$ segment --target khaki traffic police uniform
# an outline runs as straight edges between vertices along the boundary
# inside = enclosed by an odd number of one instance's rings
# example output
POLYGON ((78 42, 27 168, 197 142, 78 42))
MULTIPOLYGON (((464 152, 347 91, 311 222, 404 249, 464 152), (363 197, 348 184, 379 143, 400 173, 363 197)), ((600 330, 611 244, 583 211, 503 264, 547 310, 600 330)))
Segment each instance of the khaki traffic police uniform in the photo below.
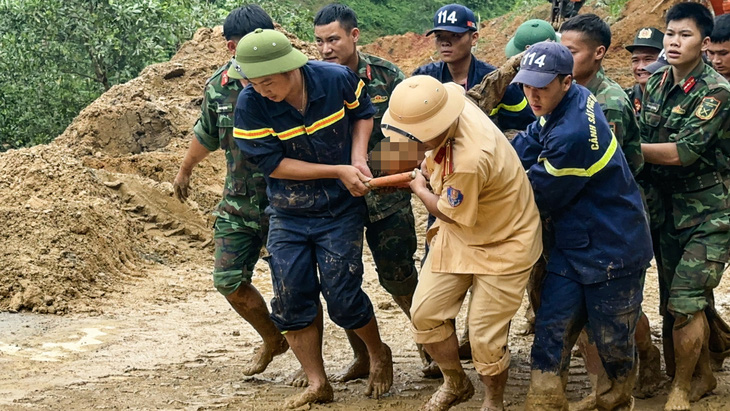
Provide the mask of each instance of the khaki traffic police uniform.
POLYGON ((468 289, 473 286, 469 320, 469 331, 475 368, 480 375, 496 375, 509 368, 510 356, 507 346, 509 323, 520 305, 530 271, 542 252, 540 217, 528 179, 514 150, 500 131, 474 103, 467 101, 465 107, 442 146, 428 153, 426 158, 433 193, 440 195, 438 209, 455 222, 449 223, 439 220, 429 230, 427 237, 431 248, 420 274, 411 311, 414 337, 417 343, 433 343, 446 340, 454 331, 453 319, 458 313, 468 289))

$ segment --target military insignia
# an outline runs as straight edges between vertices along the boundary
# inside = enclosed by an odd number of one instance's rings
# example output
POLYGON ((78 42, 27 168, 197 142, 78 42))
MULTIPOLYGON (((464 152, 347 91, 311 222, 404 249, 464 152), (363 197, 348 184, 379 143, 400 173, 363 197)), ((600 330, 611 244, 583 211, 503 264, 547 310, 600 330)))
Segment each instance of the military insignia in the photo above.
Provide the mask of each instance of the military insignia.
POLYGON ((689 93, 696 83, 696 79, 692 76, 684 83, 682 87, 684 92, 687 93, 689 93))
POLYGON ((609 124, 611 128, 612 133, 615 135, 616 133, 616 126, 615 122, 609 122, 609 124))
POLYGON ((636 113, 639 113, 641 110, 641 100, 637 98, 634 98, 634 108, 636 113))
POLYGON ((700 105, 696 108, 695 114, 699 119, 704 120, 708 120, 712 119, 715 115, 720 105, 720 101, 713 97, 704 97, 700 105))
POLYGON ((679 105, 677 105, 672 109, 671 113, 675 114, 684 115, 686 111, 679 105))
POLYGON ((651 38, 652 33, 651 29, 647 28, 641 29, 637 37, 640 39, 647 39, 651 38))
POLYGON ((377 95, 371 98, 371 102, 374 104, 382 103, 388 100, 388 96, 377 95))
POLYGON ((228 72, 228 70, 227 70, 223 72, 221 78, 221 85, 224 86, 228 83, 229 79, 228 72))
POLYGON ((454 188, 454 187, 449 186, 447 189, 447 195, 449 204, 453 207, 457 207, 458 206, 462 203, 463 199, 463 195, 459 190, 454 188))

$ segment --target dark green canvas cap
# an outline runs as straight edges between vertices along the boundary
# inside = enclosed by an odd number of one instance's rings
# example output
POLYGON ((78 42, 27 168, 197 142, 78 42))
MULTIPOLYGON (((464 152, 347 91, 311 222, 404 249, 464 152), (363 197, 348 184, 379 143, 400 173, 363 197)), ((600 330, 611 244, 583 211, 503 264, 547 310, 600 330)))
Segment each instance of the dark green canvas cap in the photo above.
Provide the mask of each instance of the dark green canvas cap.
POLYGON ((629 52, 633 52, 634 49, 638 47, 648 47, 653 48, 660 52, 663 48, 663 41, 664 33, 657 29, 652 27, 646 27, 639 30, 634 39, 634 43, 625 47, 629 52))

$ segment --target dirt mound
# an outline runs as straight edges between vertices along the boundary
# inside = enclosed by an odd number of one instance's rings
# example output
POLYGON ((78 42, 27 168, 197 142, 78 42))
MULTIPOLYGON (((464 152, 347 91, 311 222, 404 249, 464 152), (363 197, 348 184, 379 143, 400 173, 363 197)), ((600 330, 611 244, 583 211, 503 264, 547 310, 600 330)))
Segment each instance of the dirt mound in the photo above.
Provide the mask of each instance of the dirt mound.
MULTIPOLYGON (((148 66, 137 78, 112 88, 83 110, 61 136, 49 145, 0 153, 0 213, 5 224, 0 227, 0 236, 5 246, 0 256, 0 310, 30 310, 43 313, 60 313, 102 310, 104 296, 135 282, 135 278, 147 275, 152 265, 161 264, 172 267, 191 262, 207 264, 210 257, 210 212, 219 201, 226 169, 223 153, 214 153, 194 171, 192 198, 185 205, 173 198, 171 184, 192 136, 192 126, 199 115, 203 88, 207 78, 230 57, 226 51, 221 27, 200 29, 169 62, 148 66)), ((287 33, 296 47, 312 58, 317 56, 316 48, 287 33)))
POLYGON ((361 50, 367 53, 375 55, 395 63, 408 76, 419 66, 427 63, 437 57, 433 44, 432 38, 419 34, 410 32, 403 35, 397 35, 382 37, 369 44, 362 47, 361 50))

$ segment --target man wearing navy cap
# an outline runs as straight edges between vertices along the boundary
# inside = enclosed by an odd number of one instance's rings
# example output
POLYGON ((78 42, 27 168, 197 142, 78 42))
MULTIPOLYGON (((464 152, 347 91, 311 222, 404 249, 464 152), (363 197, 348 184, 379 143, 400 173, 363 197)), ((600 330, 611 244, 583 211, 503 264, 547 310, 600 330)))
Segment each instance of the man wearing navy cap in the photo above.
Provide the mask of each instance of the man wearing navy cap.
POLYGON ((582 328, 588 324, 588 331, 596 342, 609 381, 599 381, 597 408, 609 410, 630 407, 633 401, 631 394, 635 377, 634 367, 636 354, 634 336, 642 299, 644 272, 652 257, 651 242, 640 193, 624 156, 595 96, 582 86, 573 83, 573 56, 565 46, 550 41, 532 45, 523 58, 519 72, 512 82, 522 84, 528 103, 539 119, 515 137, 512 143, 528 173, 542 217, 551 224, 555 244, 550 252, 535 327, 535 337, 531 355, 532 376, 526 404, 526 410, 567 410, 565 391, 571 350, 582 328))
MULTIPOLYGON (((479 84, 484 76, 497 69, 493 66, 479 60, 471 53, 472 47, 476 45, 479 35, 476 19, 473 12, 467 7, 457 4, 450 4, 440 8, 436 13, 433 20, 434 27, 425 34, 434 36, 435 44, 441 58, 440 62, 429 63, 416 69, 412 75, 428 75, 437 79, 443 83, 454 82, 461 85, 467 90, 479 84)), ((518 87, 510 85, 498 105, 488 114, 501 130, 515 129, 524 130, 535 118, 528 106, 523 94, 518 87)))

